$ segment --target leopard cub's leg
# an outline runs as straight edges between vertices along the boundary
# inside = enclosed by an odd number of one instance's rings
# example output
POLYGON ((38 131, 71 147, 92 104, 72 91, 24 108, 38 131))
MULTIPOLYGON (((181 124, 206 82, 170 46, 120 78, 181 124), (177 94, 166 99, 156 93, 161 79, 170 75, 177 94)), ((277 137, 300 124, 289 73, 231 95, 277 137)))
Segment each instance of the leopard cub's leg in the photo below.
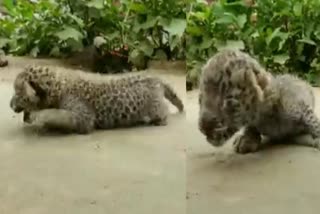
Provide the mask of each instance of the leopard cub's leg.
POLYGON ((259 148, 261 144, 261 141, 262 139, 260 134, 256 128, 251 126, 246 126, 242 135, 237 136, 234 142, 234 146, 235 152, 242 154, 253 152, 256 152, 259 148))
POLYGON ((165 102, 162 100, 156 100, 158 101, 154 101, 152 105, 150 107, 149 112, 150 120, 150 124, 154 125, 155 126, 166 126, 169 112, 169 109, 165 102))
POLYGON ((306 127, 308 132, 309 133, 315 138, 320 138, 320 121, 319 119, 312 108, 308 106, 304 106, 302 118, 302 121, 306 127))
POLYGON ((42 126, 48 129, 55 129, 62 130, 66 132, 74 132, 76 129, 76 125, 72 112, 69 111, 64 109, 44 109, 42 110, 34 111, 29 113, 29 117, 28 122, 35 125, 42 126))
POLYGON ((81 134, 87 134, 93 131, 95 127, 95 115, 93 111, 86 105, 78 99, 73 97, 67 96, 69 97, 65 97, 62 101, 59 109, 52 108, 50 109, 45 109, 33 112, 30 113, 29 119, 30 123, 35 124, 41 125, 49 129, 57 129, 62 130, 66 132, 73 132, 81 134))
POLYGON ((305 103, 301 103, 297 106, 300 108, 290 108, 289 115, 294 119, 300 123, 305 130, 304 131, 305 134, 299 136, 295 136, 294 143, 307 146, 311 146, 316 148, 320 148, 320 121, 316 114, 311 106, 305 104, 305 103))
POLYGON ((92 108, 83 100, 75 96, 69 95, 65 95, 61 101, 60 104, 60 108, 68 111, 70 116, 69 116, 72 121, 72 126, 76 133, 83 134, 87 134, 91 132, 95 129, 96 121, 96 116, 93 108, 92 108))
POLYGON ((320 150, 320 138, 318 137, 314 138, 311 134, 303 134, 295 136, 288 140, 291 142, 298 145, 310 147, 315 148, 320 150))
POLYGON ((24 111, 23 114, 23 122, 28 123, 32 122, 30 120, 30 112, 26 111, 24 111))

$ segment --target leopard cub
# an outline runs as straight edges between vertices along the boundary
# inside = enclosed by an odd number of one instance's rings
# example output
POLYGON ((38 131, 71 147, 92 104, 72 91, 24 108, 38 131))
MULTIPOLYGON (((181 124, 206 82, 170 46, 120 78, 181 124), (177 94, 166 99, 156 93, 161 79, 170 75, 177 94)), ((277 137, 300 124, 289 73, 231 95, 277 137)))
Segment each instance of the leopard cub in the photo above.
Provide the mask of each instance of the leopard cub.
POLYGON ((171 103, 177 107, 180 112, 183 112, 184 106, 181 100, 174 91, 171 86, 156 77, 140 75, 124 75, 114 79, 104 75, 86 73, 81 71, 77 71, 67 72, 52 68, 37 66, 27 66, 22 72, 17 75, 14 84, 14 94, 10 102, 11 108, 17 113, 24 112, 24 121, 33 124, 40 124, 48 128, 61 129, 72 132, 83 134, 89 133, 95 129, 107 129, 132 126, 143 124, 158 125, 167 125, 168 107, 164 101, 164 98, 168 99, 171 103))
POLYGON ((308 83, 295 76, 287 74, 277 75, 273 75, 265 70, 255 59, 248 54, 238 50, 226 49, 219 52, 209 59, 205 66, 203 67, 200 79, 200 88, 199 103, 200 107, 199 118, 199 129, 207 138, 208 142, 215 146, 221 146, 236 132, 244 127, 244 132, 236 138, 234 143, 236 152, 241 153, 253 152, 258 150, 262 144, 262 139, 265 138, 272 142, 278 142, 290 140, 294 143, 316 147, 318 148, 320 144, 320 121, 315 114, 314 110, 315 104, 315 99, 312 88, 308 83))

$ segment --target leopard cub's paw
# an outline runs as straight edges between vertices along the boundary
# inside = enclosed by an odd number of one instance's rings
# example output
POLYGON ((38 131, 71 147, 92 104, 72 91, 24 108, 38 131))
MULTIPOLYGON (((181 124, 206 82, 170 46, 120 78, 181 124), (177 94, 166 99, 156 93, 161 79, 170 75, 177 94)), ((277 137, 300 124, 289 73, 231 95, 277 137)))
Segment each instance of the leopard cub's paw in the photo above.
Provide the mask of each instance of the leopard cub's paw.
POLYGON ((25 111, 24 113, 23 111, 23 121, 26 123, 30 124, 35 123, 36 119, 36 113, 34 112, 29 112, 25 111))
POLYGON ((234 148, 235 152, 241 154, 252 153, 258 151, 260 143, 259 139, 254 138, 247 135, 242 134, 236 137, 234 142, 233 143, 234 148))
POLYGON ((31 123, 30 112, 24 111, 23 114, 23 122, 27 123, 31 123))
POLYGON ((316 137, 318 138, 313 138, 313 142, 312 146, 316 149, 320 151, 320 138, 316 137))

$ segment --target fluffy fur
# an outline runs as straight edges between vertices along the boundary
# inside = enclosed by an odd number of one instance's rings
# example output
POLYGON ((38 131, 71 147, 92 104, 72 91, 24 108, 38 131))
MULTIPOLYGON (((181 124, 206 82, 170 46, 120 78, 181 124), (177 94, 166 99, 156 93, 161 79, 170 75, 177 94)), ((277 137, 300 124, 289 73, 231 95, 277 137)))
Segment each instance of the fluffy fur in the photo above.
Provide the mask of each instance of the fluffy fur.
POLYGON ((199 126, 200 131, 207 137, 207 141, 215 146, 219 146, 223 145, 225 141, 241 128, 244 127, 244 133, 236 138, 234 143, 236 152, 243 153, 258 151, 263 136, 273 142, 287 140, 292 140, 296 143, 311 146, 319 147, 320 127, 320 122, 314 112, 315 100, 312 88, 308 83, 292 75, 286 74, 273 76, 269 73, 253 58, 247 54, 237 50, 227 49, 221 51, 212 57, 203 68, 200 80, 200 88, 199 103, 200 107, 199 126))
POLYGON ((10 102, 11 108, 17 113, 24 112, 24 120, 30 123, 41 124, 48 128, 62 129, 73 132, 84 134, 89 133, 95 129, 107 129, 119 127, 127 127, 141 124, 166 125, 167 121, 168 109, 163 98, 166 98, 182 112, 184 107, 182 102, 170 86, 156 77, 137 75, 126 75, 115 78, 96 74, 91 74, 79 71, 63 72, 52 68, 37 66, 27 66, 16 78, 14 84, 15 93, 10 102))

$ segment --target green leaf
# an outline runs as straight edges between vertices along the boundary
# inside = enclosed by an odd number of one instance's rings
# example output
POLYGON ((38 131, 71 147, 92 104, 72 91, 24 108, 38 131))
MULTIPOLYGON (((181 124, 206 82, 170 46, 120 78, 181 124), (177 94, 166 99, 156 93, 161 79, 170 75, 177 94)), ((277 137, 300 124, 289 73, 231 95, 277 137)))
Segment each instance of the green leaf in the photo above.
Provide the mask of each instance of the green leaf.
POLYGON ((68 46, 71 47, 72 51, 81 51, 83 49, 83 45, 81 40, 79 41, 80 40, 76 40, 74 39, 70 38, 66 40, 68 46))
POLYGON ((281 40, 278 45, 278 50, 282 50, 283 47, 287 40, 289 36, 289 35, 287 32, 285 35, 284 33, 281 37, 281 40))
POLYGON ((256 31, 250 36, 253 38, 258 38, 260 35, 258 31, 256 31))
POLYGON ((204 35, 203 34, 204 32, 200 26, 187 26, 186 31, 189 35, 196 36, 204 35))
POLYGON ((202 38, 202 41, 199 47, 201 49, 205 49, 210 48, 213 44, 213 39, 207 36, 206 36, 202 38))
POLYGON ((137 67, 143 67, 143 66, 145 63, 145 59, 144 55, 140 50, 136 49, 135 49, 129 53, 129 62, 131 62, 137 67))
POLYGON ((68 16, 76 22, 79 26, 83 27, 84 23, 82 19, 77 16, 73 14, 68 14, 68 16))
POLYGON ((172 19, 160 16, 158 17, 159 23, 158 24, 163 27, 169 26, 172 20, 172 19))
POLYGON ((57 57, 60 56, 60 48, 57 46, 56 46, 52 48, 49 54, 51 56, 57 57))
POLYGON ((302 14, 303 3, 300 1, 296 1, 293 8, 294 15, 300 17, 302 14))
POLYGON ((149 42, 145 41, 144 41, 142 42, 141 42, 139 46, 139 50, 141 50, 145 55, 150 57, 151 56, 152 56, 154 48, 153 47, 149 42))
POLYGON ((215 43, 215 47, 219 50, 226 49, 224 48, 229 48, 241 50, 244 50, 245 46, 243 41, 241 40, 228 40, 225 42, 226 41, 216 40, 215 43))
POLYGON ((303 43, 304 43, 316 46, 317 45, 313 40, 306 38, 297 40, 298 42, 303 43))
POLYGON ((135 2, 136 3, 132 3, 130 6, 130 9, 133 11, 143 14, 147 13, 147 11, 148 11, 146 7, 143 3, 139 3, 135 2))
POLYGON ((290 58, 289 55, 285 54, 280 54, 282 55, 276 55, 273 57, 273 61, 282 65, 284 65, 286 61, 290 58))
POLYGON ((245 14, 241 14, 243 15, 239 15, 237 18, 237 24, 241 30, 243 28, 247 21, 247 15, 245 14))
POLYGON ((207 5, 208 5, 208 1, 204 0, 196 0, 197 3, 201 3, 207 5))
POLYGON ((153 15, 149 15, 148 14, 147 19, 144 23, 143 22, 140 26, 141 29, 144 29, 153 28, 156 24, 159 19, 159 17, 151 16, 153 15))
POLYGON ((215 40, 214 43, 214 45, 218 50, 223 49, 225 48, 226 44, 226 42, 221 40, 215 40))
POLYGON ((86 4, 88 7, 92 7, 98 9, 103 9, 104 5, 104 0, 92 0, 86 4))
POLYGON ((184 34, 187 24, 186 20, 184 19, 179 19, 175 18, 177 19, 172 19, 169 25, 168 26, 164 26, 164 30, 168 31, 171 35, 178 35, 180 37, 184 34))
POLYGON ((319 40, 320 40, 320 25, 318 28, 314 33, 315 37, 319 40))
POLYGON ((6 38, 0 38, 0 49, 4 48, 6 46, 10 43, 11 40, 6 38))
POLYGON ((217 1, 211 9, 212 9, 212 14, 216 17, 222 16, 224 14, 225 10, 223 7, 222 3, 221 1, 217 1))
POLYGON ((105 38, 109 40, 113 40, 121 37, 120 32, 116 31, 115 32, 107 34, 105 34, 105 38))
POLYGON ((171 36, 169 41, 170 47, 171 52, 173 50, 177 47, 179 46, 181 40, 180 39, 178 36, 171 36))
POLYGON ((14 8, 13 0, 3 0, 3 4, 5 8, 9 11, 12 11, 14 8))
POLYGON ((101 9, 98 9, 93 7, 89 7, 88 10, 88 16, 89 18, 95 20, 93 19, 97 19, 101 18, 101 9))
POLYGON ((64 30, 61 31, 54 34, 61 40, 64 41, 68 39, 81 40, 83 37, 83 35, 76 29, 72 27, 65 27, 64 30))
POLYGON ((154 59, 161 60, 167 59, 167 55, 166 54, 163 50, 159 49, 160 50, 157 50, 155 54, 154 59))
POLYGON ((134 49, 134 50, 130 52, 129 57, 129 61, 134 62, 134 60, 138 59, 141 54, 141 53, 138 49, 134 49))
POLYGON ((280 28, 281 30, 280 26, 279 28, 277 28, 270 34, 269 35, 266 40, 267 45, 270 49, 270 45, 274 39, 278 38, 282 39, 281 40, 277 45, 276 49, 279 50, 281 50, 283 47, 289 36, 289 33, 280 32, 280 28))
POLYGON ((226 48, 232 48, 242 50, 245 48, 244 42, 240 40, 228 40, 226 43, 225 49, 226 48))
POLYGON ((215 19, 215 23, 220 24, 232 24, 237 22, 237 17, 231 13, 229 13, 225 12, 222 17, 221 17, 216 20, 215 19))
POLYGON ((268 46, 269 46, 271 42, 274 38, 278 37, 281 29, 281 27, 279 27, 275 29, 267 38, 266 42, 268 46))
POLYGON ((311 38, 312 33, 315 31, 315 24, 317 23, 309 22, 305 24, 304 29, 305 27, 304 37, 311 38))
POLYGON ((190 14, 197 19, 201 21, 205 21, 207 17, 207 14, 204 12, 199 12, 201 11, 190 14))
POLYGON ((40 47, 36 46, 30 51, 30 56, 35 57, 37 57, 39 52, 40 52, 39 48, 40 47))

